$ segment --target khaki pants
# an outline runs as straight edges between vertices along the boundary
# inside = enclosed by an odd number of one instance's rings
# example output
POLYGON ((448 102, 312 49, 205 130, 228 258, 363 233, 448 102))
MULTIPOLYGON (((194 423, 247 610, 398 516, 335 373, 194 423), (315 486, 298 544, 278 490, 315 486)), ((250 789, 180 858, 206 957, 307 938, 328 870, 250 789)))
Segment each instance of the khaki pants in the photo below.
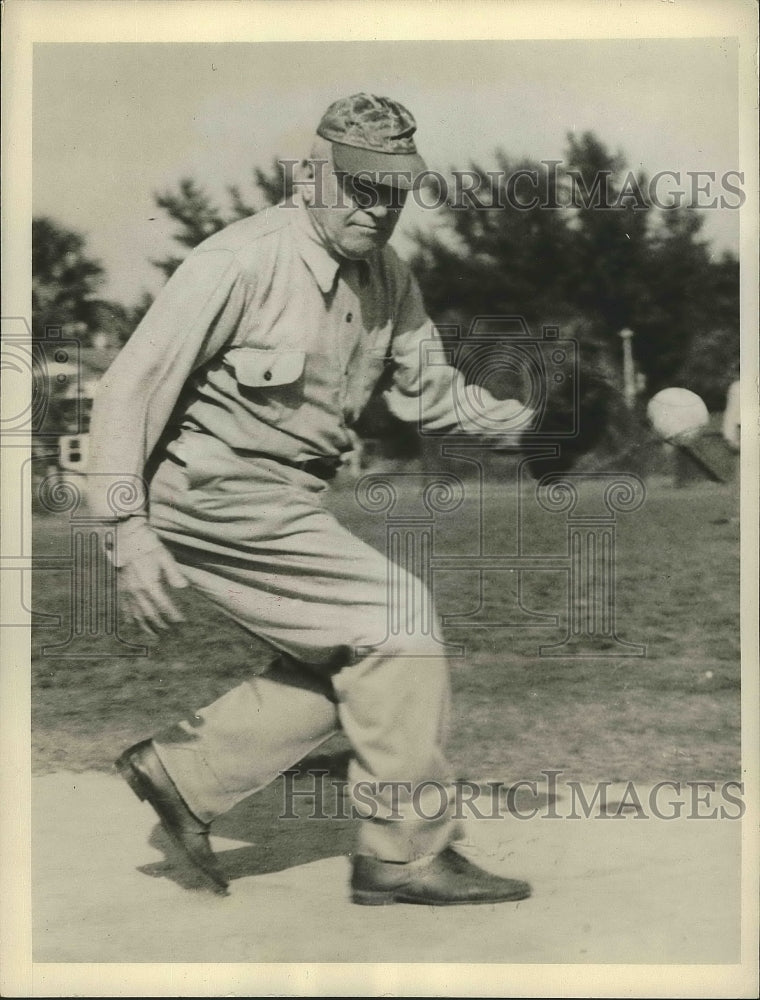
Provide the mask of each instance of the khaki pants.
POLYGON ((161 463, 151 485, 150 522, 181 565, 191 583, 241 625, 273 646, 279 654, 265 674, 249 679, 188 720, 153 738, 160 758, 187 803, 200 818, 209 821, 272 780, 341 728, 354 747, 348 786, 368 781, 377 792, 377 816, 362 823, 358 851, 388 860, 405 861, 441 850, 456 834, 447 810, 441 815, 441 786, 449 787, 451 773, 443 751, 449 711, 448 665, 438 646, 418 625, 391 637, 388 628, 388 559, 343 528, 323 506, 326 484, 306 473, 274 463, 220 453, 216 460, 207 451, 218 446, 206 438, 203 467, 191 457, 185 466, 169 457, 161 463), (406 783, 419 792, 426 781, 427 796, 407 796, 406 783))

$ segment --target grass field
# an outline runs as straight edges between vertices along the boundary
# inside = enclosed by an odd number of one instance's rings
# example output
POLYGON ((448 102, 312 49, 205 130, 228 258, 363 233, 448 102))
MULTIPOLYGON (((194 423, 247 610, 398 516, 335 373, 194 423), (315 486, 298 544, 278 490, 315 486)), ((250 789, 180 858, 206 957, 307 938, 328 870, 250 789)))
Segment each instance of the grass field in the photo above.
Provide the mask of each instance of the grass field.
MULTIPOLYGON (((646 501, 638 511, 618 517, 617 618, 620 638, 647 645, 646 658, 539 658, 537 645, 559 641, 564 626, 535 628, 447 627, 445 639, 466 645, 467 655, 451 660, 455 707, 451 754, 459 776, 508 781, 538 777, 543 768, 561 768, 567 778, 587 780, 735 779, 740 777, 740 682, 738 529, 731 490, 706 483, 675 489, 663 480, 648 483, 646 501)), ((63 641, 69 630, 69 575, 61 570, 39 570, 34 583, 34 610, 62 615, 61 628, 38 629, 33 640, 33 750, 35 771, 108 769, 122 748, 206 704, 267 662, 268 650, 192 593, 182 592, 181 602, 188 622, 152 645, 148 657, 104 660, 66 659, 41 654, 42 645, 63 641)), ((491 483, 483 496, 488 552, 507 552, 514 535, 514 493, 491 483)), ((450 554, 474 552, 478 537, 478 501, 469 488, 466 504, 454 515, 446 515, 438 530, 436 546, 450 554)), ((357 507, 351 484, 336 487, 331 504, 341 520, 370 543, 383 548, 385 525, 357 507)), ((453 572, 435 579, 438 610, 446 615, 475 609, 477 602, 474 574, 453 572)), ((566 600, 560 576, 546 572, 526 573, 523 603, 533 611, 558 612, 566 600)), ((562 551, 565 520, 527 510, 523 532, 534 553, 562 551)), ((35 548, 38 554, 66 554, 69 535, 67 518, 50 515, 36 519, 35 548)), ((496 617, 509 601, 514 578, 497 573, 488 575, 485 612, 496 617)), ((337 754, 346 748, 340 735, 328 747, 337 754)), ((143 642, 136 630, 123 629, 125 637, 143 642)))

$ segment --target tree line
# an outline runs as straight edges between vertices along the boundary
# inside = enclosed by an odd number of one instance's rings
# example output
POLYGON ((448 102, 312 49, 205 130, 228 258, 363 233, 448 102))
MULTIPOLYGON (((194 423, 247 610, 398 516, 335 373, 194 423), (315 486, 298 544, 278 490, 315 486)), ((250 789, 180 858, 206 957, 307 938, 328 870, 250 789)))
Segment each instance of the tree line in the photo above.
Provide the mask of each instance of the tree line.
MULTIPOLYGON (((470 163, 468 173, 474 207, 443 206, 435 226, 414 231, 411 261, 432 319, 446 329, 468 330, 474 316, 521 316, 535 333, 545 325, 558 326, 563 336, 579 340, 582 358, 608 372, 613 382, 620 377, 620 330, 633 329, 635 361, 647 398, 666 385, 681 385, 702 395, 711 410, 722 410, 728 385, 737 376, 739 357, 739 261, 729 252, 716 258, 702 232, 704 215, 688 205, 660 211, 624 189, 630 175, 623 156, 611 152, 593 133, 570 135, 560 170, 541 161, 515 160, 502 149, 495 150, 491 163, 470 163), (524 209, 507 199, 491 208, 477 195, 493 188, 494 176, 504 183, 520 171, 529 171, 535 182, 536 207, 524 209), (564 204, 559 187, 578 177, 588 191, 604 175, 612 206, 601 208, 590 203, 556 209, 541 206, 564 204)), ((76 323, 85 336, 106 329, 124 343, 150 304, 150 296, 129 305, 97 297, 104 278, 103 267, 89 255, 84 237, 45 217, 33 220, 33 330, 40 337, 48 325, 64 326, 76 323)), ((226 203, 219 206, 196 180, 184 178, 171 190, 155 194, 156 205, 175 223, 175 251, 151 262, 168 278, 192 247, 231 222, 276 204, 289 193, 276 159, 266 169, 254 168, 249 198, 236 185, 226 188, 226 203)), ((646 188, 647 176, 636 175, 641 190, 646 188)))

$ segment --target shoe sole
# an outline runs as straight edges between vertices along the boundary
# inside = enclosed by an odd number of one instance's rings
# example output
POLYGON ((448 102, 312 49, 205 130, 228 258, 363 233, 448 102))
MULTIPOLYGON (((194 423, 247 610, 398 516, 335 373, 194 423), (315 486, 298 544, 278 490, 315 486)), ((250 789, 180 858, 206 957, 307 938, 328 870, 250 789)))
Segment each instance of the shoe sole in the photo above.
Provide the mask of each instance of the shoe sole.
POLYGON ((510 894, 496 898, 478 899, 444 900, 406 897, 402 894, 390 891, 354 890, 352 894, 352 902, 359 905, 372 906, 384 906, 396 904, 406 904, 434 906, 481 905, 508 902, 514 902, 529 898, 531 894, 530 891, 510 894))
POLYGON ((202 873, 210 882, 210 886, 216 894, 228 895, 229 885, 226 880, 199 864, 189 851, 181 838, 164 820, 159 811, 153 803, 149 788, 143 777, 128 757, 121 756, 115 762, 116 770, 127 783, 139 800, 150 804, 157 816, 163 829, 181 851, 196 871, 202 873))

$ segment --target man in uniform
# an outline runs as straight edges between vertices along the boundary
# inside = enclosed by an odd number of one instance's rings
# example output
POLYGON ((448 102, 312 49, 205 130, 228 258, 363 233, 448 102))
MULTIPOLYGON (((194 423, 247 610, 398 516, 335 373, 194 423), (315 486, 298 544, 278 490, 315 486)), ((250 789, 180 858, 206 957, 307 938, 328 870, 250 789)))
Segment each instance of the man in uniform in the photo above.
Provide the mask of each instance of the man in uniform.
MULTIPOLYGON (((351 444, 350 429, 389 364, 393 377, 385 398, 393 415, 436 429, 480 430, 463 424, 454 400, 469 391, 456 369, 421 363, 420 344, 436 338, 411 272, 387 245, 409 190, 425 166, 414 146, 415 120, 402 104, 362 93, 331 104, 320 123, 310 158, 298 167, 296 200, 227 226, 197 247, 171 278, 99 387, 92 423, 91 460, 92 503, 103 516, 114 517, 104 500, 108 480, 145 475, 149 485, 145 509, 118 520, 112 559, 119 568, 120 590, 135 619, 151 631, 181 619, 169 590, 189 583, 277 652, 272 665, 172 729, 127 750, 116 764, 135 792, 154 807, 163 825, 217 891, 226 892, 228 882, 209 844, 210 823, 342 728, 354 749, 348 782, 375 789, 377 806, 362 821, 352 864, 351 898, 362 905, 402 902, 440 905, 515 900, 530 895, 528 884, 484 872, 451 847, 458 833, 450 811, 432 808, 416 790, 450 786, 451 774, 444 750, 449 702, 448 665, 421 620, 388 641, 388 559, 344 529, 323 505, 327 484, 351 444)), ((519 401, 500 401, 479 389, 478 406, 510 432, 530 418, 519 401)))

